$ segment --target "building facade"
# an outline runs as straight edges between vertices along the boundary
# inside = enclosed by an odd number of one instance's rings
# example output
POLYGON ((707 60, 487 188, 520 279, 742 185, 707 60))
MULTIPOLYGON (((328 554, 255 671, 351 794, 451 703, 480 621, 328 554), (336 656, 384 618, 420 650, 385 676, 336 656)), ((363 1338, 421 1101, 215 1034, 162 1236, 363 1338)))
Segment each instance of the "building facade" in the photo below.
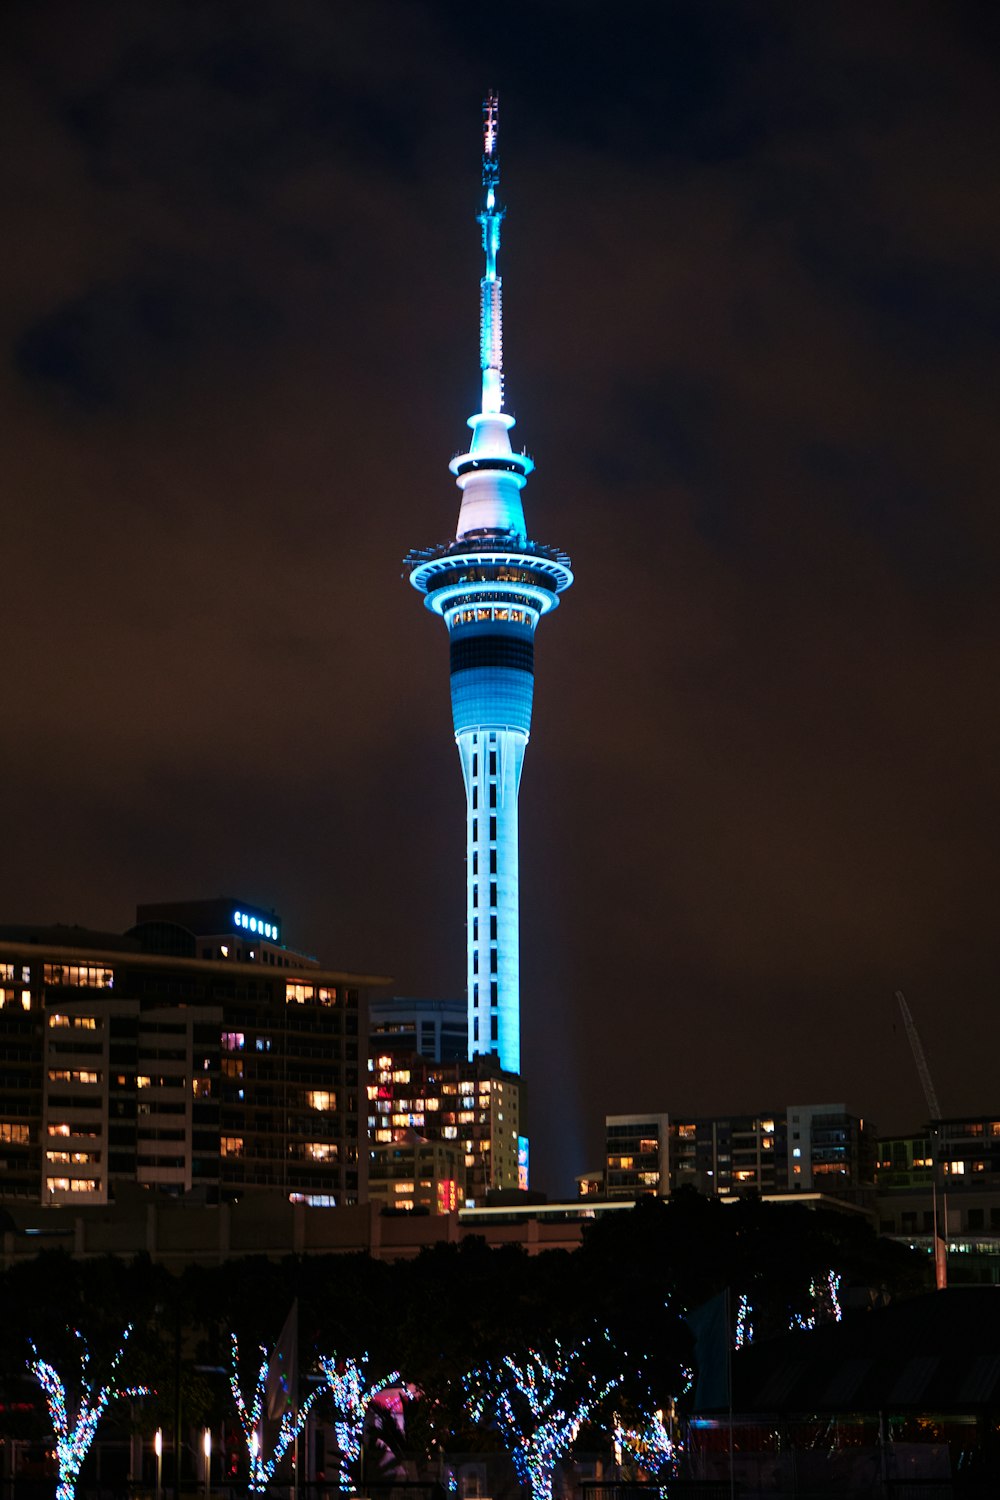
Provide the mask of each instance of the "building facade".
POLYGON ((482 396, 480 410, 467 420, 472 434, 470 446, 449 465, 462 495, 455 540, 408 554, 410 584, 425 596, 425 606, 443 619, 449 635, 452 714, 467 801, 467 998, 469 1054, 494 1056, 505 1073, 520 1073, 519 989, 518 794, 532 711, 535 631, 542 616, 557 608, 559 594, 574 582, 567 557, 559 551, 528 539, 521 494, 534 463, 524 452, 515 452, 509 439, 514 420, 504 409, 500 276, 497 268, 503 210, 498 200, 497 101, 491 94, 484 105, 483 196, 479 215, 485 261, 480 287, 480 360, 482 396))
POLYGON ((369 1034, 371 1055, 387 1052, 397 1055, 416 1053, 429 1060, 437 1062, 459 1061, 468 1057, 467 1005, 465 999, 409 999, 397 997, 376 997, 369 1001, 369 1034))
POLYGON ((812 1192, 851 1197, 873 1191, 876 1142, 872 1128, 843 1104, 789 1106, 746 1114, 689 1118, 655 1113, 605 1117, 604 1191, 609 1198, 631 1198, 648 1193, 664 1196, 686 1184, 703 1193, 720 1196, 751 1191, 763 1194, 812 1192))
POLYGON ((960 1116, 937 1121, 915 1135, 880 1139, 876 1176, 879 1225, 883 1233, 910 1240, 928 1238, 935 1228, 951 1242, 962 1242, 966 1248, 955 1254, 991 1256, 997 1267, 989 1279, 1000 1280, 1000 1119, 987 1116, 960 1116))
MULTIPOLYGON (((384 1203, 391 1196, 404 1201, 410 1194, 389 1192, 385 1185, 396 1173, 402 1156, 419 1144, 440 1145, 459 1150, 465 1181, 463 1203, 484 1203, 488 1193, 519 1188, 518 1163, 520 1104, 519 1078, 500 1069, 495 1058, 478 1056, 460 1061, 436 1063, 416 1055, 385 1052, 368 1059, 368 1123, 371 1148, 369 1192, 384 1203)), ((404 1173, 402 1180, 409 1183, 414 1174, 404 1173)), ((454 1179, 456 1192, 462 1190, 458 1177, 454 1179)))
POLYGON ((74 928, 0 929, 0 1197, 51 1204, 107 1204, 124 1183, 224 1203, 258 1190, 278 1191, 297 1201, 327 1204, 362 1202, 366 1190, 367 1146, 362 1073, 366 1048, 365 998, 369 988, 386 980, 324 969, 316 961, 281 947, 278 919, 238 901, 140 909, 140 919, 125 937, 74 928))

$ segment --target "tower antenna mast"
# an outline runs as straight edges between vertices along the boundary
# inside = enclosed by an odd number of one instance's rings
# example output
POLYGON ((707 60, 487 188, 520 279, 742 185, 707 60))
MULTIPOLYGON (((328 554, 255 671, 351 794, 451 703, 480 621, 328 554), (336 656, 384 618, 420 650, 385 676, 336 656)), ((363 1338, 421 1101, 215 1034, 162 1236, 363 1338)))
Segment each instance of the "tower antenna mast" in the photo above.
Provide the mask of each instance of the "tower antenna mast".
POLYGON ((485 266, 480 285, 480 363, 482 375, 482 412, 499 413, 503 406, 502 332, 502 281, 497 271, 501 225, 505 211, 498 203, 499 169, 498 143, 499 131, 499 104, 497 94, 490 90, 483 103, 483 144, 482 171, 483 205, 477 221, 481 224, 485 266))

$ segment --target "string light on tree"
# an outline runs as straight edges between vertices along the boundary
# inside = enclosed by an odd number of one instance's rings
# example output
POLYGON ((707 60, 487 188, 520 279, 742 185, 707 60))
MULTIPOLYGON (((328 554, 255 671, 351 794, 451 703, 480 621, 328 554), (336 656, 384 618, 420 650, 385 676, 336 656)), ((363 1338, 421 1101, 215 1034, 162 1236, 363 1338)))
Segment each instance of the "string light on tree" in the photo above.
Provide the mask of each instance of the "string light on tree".
POLYGON ((365 1352, 360 1359, 337 1360, 335 1356, 320 1357, 320 1364, 333 1399, 335 1415, 334 1427, 340 1455, 339 1483, 342 1490, 349 1491, 353 1486, 351 1469, 359 1463, 366 1414, 372 1399, 383 1390, 399 1381, 399 1372, 395 1371, 379 1380, 371 1382, 368 1370, 369 1355, 365 1352))
POLYGON ((794 1313, 790 1318, 789 1328, 808 1331, 816 1328, 821 1322, 842 1321, 843 1311, 840 1295, 842 1280, 841 1274, 830 1269, 821 1281, 811 1280, 808 1293, 812 1311, 807 1314, 794 1313))
POLYGON ((734 1335, 734 1348, 738 1350, 752 1343, 754 1331, 751 1315, 752 1311, 749 1298, 745 1293, 740 1295, 734 1335))
POLYGON ((649 1414, 638 1425, 628 1426, 617 1413, 614 1420, 614 1437, 619 1463, 625 1462, 653 1477, 658 1477, 666 1470, 673 1471, 678 1449, 671 1439, 663 1418, 663 1411, 659 1409, 649 1414))
POLYGON ((285 1406, 272 1452, 266 1457, 262 1424, 270 1361, 266 1346, 260 1346, 262 1360, 249 1404, 244 1397, 240 1375, 238 1340, 234 1332, 231 1336, 231 1358, 230 1385, 247 1448, 250 1472, 249 1487, 252 1494, 263 1494, 278 1465, 304 1425, 310 1410, 323 1387, 317 1387, 298 1410, 292 1402, 285 1406))
POLYGON ((41 1358, 33 1341, 30 1346, 34 1357, 27 1362, 28 1371, 38 1382, 44 1394, 49 1415, 55 1431, 58 1474, 56 1500, 73 1500, 81 1467, 93 1442, 99 1422, 109 1402, 120 1397, 136 1397, 151 1394, 147 1387, 119 1387, 117 1381, 118 1369, 132 1325, 125 1327, 117 1353, 112 1361, 107 1381, 95 1391, 90 1378, 90 1352, 80 1330, 72 1330, 81 1347, 80 1364, 80 1398, 75 1408, 71 1407, 63 1381, 53 1366, 41 1358))
POLYGON ((495 1424, 511 1457, 520 1483, 530 1485, 532 1500, 551 1500, 554 1467, 569 1449, 581 1425, 598 1404, 621 1380, 621 1375, 601 1383, 585 1369, 586 1345, 565 1350, 555 1341, 551 1357, 532 1350, 519 1359, 507 1355, 497 1366, 485 1366, 466 1377, 466 1406, 472 1422, 495 1424))

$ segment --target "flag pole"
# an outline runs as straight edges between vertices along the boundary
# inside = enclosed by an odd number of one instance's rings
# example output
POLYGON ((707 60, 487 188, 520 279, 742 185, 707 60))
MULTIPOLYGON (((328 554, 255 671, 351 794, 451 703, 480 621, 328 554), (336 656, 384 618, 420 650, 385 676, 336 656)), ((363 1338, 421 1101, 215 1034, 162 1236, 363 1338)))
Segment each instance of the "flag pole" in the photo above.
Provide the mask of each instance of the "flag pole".
POLYGON ((727 1339, 726 1351, 727 1355, 726 1361, 728 1392, 729 1420, 729 1460, 730 1500, 735 1499, 734 1447, 734 1434, 733 1430, 734 1418, 732 1355, 731 1287, 726 1287, 726 1313, 725 1324, 727 1339))

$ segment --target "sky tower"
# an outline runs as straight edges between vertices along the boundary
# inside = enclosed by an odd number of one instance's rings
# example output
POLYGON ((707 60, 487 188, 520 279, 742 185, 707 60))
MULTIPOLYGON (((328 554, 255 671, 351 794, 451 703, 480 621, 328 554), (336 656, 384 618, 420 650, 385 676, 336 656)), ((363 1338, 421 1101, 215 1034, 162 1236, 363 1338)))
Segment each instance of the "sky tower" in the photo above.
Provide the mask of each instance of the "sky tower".
POLYGON ((566 554, 528 539, 521 493, 534 464, 525 452, 514 452, 509 437, 515 420, 503 410, 501 279, 497 267, 504 208, 499 204, 498 100, 491 92, 483 106, 482 206, 479 213, 485 264, 480 286, 481 407, 467 422, 472 434, 470 446, 449 463, 462 496, 455 540, 408 554, 409 582, 425 596, 425 606, 443 619, 449 633, 452 715, 467 799, 467 985, 470 1054, 496 1054, 503 1069, 520 1073, 519 982, 518 793, 532 710, 534 633, 541 617, 558 606, 558 595, 574 582, 566 554))

